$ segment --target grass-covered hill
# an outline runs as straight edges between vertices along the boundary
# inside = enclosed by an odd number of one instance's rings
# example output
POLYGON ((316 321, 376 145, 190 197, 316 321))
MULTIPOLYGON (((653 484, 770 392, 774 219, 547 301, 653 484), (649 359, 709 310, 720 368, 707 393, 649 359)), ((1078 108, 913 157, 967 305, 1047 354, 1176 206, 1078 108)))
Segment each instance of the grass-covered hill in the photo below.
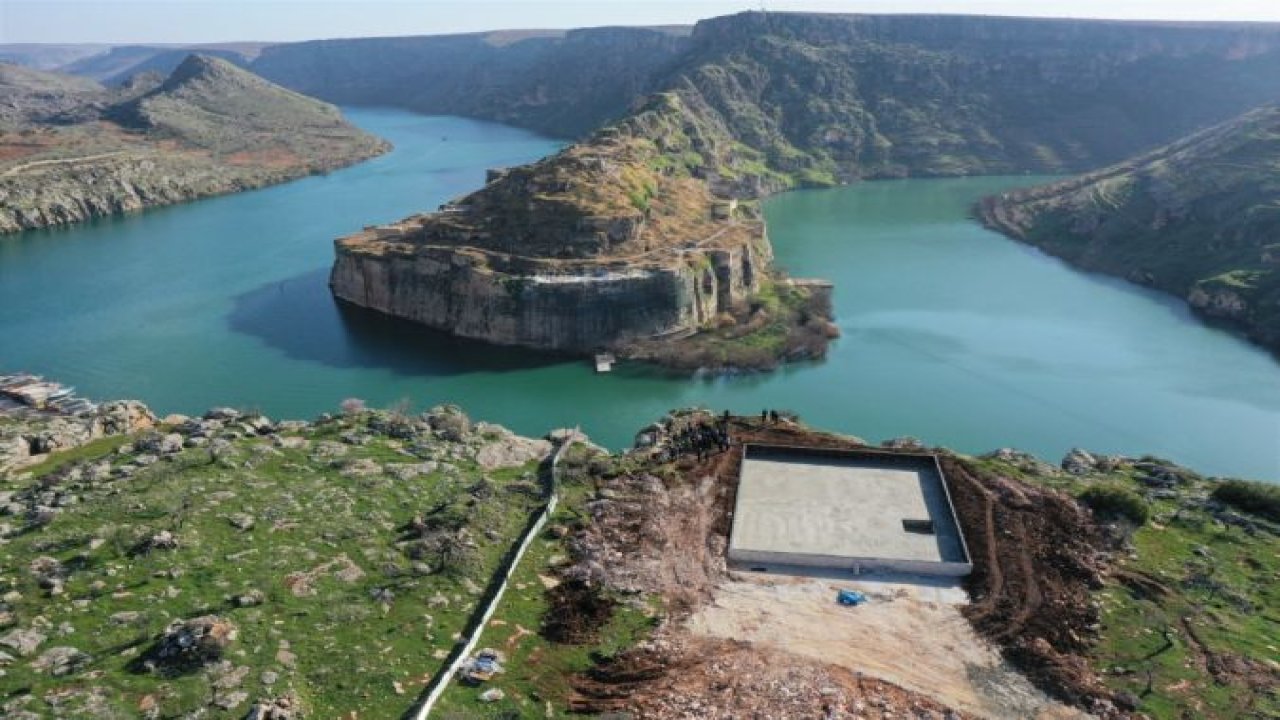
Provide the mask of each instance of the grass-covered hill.
POLYGON ((91 218, 264 185, 347 165, 383 152, 386 143, 348 124, 335 107, 274 85, 226 61, 192 54, 162 82, 149 72, 119 87, 108 89, 89 80, 0 64, 0 83, 12 89, 0 114, 0 232, 66 224, 91 218))
POLYGON ((1116 275, 1172 293, 1187 300, 1199 314, 1234 325, 1265 346, 1280 352, 1280 106, 1270 105, 1107 169, 1049 185, 1010 193, 984 201, 979 211, 990 226, 1041 248, 1080 267, 1116 275))
POLYGON ((397 717, 413 703, 426 681, 438 672, 502 558, 545 499, 540 464, 551 444, 517 437, 446 407, 418 416, 361 410, 311 423, 279 422, 222 408, 197 419, 175 418, 132 434, 110 434, 26 468, 0 473, 0 715, 7 718, 312 717, 397 717), (287 707, 290 713, 266 714, 268 707, 287 707))
POLYGON ((226 159, 241 153, 274 154, 276 163, 291 162, 319 166, 354 143, 372 152, 380 143, 347 123, 335 106, 277 86, 225 60, 210 56, 189 54, 163 83, 145 95, 112 108, 107 115, 127 129, 141 131, 159 138, 173 138, 188 146, 202 148, 226 159))

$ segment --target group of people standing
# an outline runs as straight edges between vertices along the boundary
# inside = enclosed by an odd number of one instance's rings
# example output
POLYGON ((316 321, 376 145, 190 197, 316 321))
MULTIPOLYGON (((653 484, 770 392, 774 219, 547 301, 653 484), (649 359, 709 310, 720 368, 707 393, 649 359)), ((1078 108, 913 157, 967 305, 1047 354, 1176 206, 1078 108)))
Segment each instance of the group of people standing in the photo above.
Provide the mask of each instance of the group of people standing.
POLYGON ((726 411, 718 420, 703 419, 696 423, 691 423, 673 433, 667 451, 671 458, 687 453, 696 453, 699 460, 703 460, 715 453, 727 451, 731 446, 729 431, 730 412, 726 411))

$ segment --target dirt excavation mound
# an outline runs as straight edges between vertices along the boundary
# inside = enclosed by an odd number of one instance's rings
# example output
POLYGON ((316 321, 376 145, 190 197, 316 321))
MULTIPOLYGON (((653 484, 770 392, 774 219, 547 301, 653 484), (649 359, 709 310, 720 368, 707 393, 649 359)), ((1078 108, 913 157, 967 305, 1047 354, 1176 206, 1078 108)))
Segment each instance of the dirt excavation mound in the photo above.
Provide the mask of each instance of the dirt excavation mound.
POLYGON ((569 706, 573 712, 598 713, 624 711, 634 718, 680 718, 714 720, 744 718, 819 718, 841 720, 870 717, 906 717, 921 720, 957 720, 967 717, 923 696, 849 670, 744 643, 683 637, 657 640, 647 648, 630 652, 599 666, 575 680, 575 698, 569 706))
POLYGON ((1088 593, 1101 587, 1106 566, 1106 541, 1090 513, 1066 495, 986 473, 955 457, 943 457, 940 462, 949 480, 953 501, 968 542, 975 569, 966 582, 973 603, 965 612, 977 630, 1003 648, 1006 657, 1048 693, 1102 716, 1120 716, 1114 697, 1088 665, 1085 656, 1098 629, 1099 613, 1088 593))
MULTIPOLYGON (((580 712, 627 711, 640 718, 721 717, 857 717, 861 716, 964 717, 958 707, 985 707, 983 702, 943 706, 938 695, 915 682, 916 692, 862 673, 872 671, 867 664, 790 647, 787 643, 741 642, 742 637, 764 638, 768 633, 733 634, 708 631, 708 618, 735 618, 732 602, 746 586, 724 563, 744 443, 849 449, 866 446, 856 438, 824 434, 789 422, 734 418, 728 422, 734 446, 726 452, 672 452, 667 442, 691 423, 723 423, 722 418, 682 414, 644 431, 651 454, 620 475, 592 474, 595 496, 570 541, 573 562, 562 573, 561 581, 581 583, 575 592, 565 591, 560 609, 573 618, 572 635, 590 638, 594 618, 607 619, 596 597, 645 593, 662 599, 665 621, 652 640, 640 648, 601 662, 574 680, 573 709, 580 712)), ((1106 718, 1126 715, 1084 659, 1099 620, 1088 592, 1101 584, 1106 542, 1089 514, 1069 496, 987 474, 960 459, 943 455, 942 463, 975 568, 965 587, 974 603, 962 609, 978 635, 992 643, 1043 692, 1106 718)), ((779 605, 760 617, 787 611, 779 605)), ((764 594, 784 596, 779 590, 764 588, 764 594)))
POLYGON ((554 642, 570 644, 583 644, 595 641, 598 636, 598 631, 612 616, 616 604, 613 599, 595 591, 583 580, 571 580, 557 585, 547 592, 551 607, 544 619, 542 633, 546 638, 554 642))

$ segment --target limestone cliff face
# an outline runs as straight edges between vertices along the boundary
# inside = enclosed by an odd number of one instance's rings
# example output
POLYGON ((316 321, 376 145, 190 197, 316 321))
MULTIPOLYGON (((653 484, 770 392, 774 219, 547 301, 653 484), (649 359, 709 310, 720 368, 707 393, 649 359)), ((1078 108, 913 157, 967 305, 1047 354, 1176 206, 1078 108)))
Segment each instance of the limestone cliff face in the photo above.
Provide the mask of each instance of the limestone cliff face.
MULTIPOLYGON (((381 244, 375 239, 378 227, 338 241, 330 282, 334 295, 342 300, 462 336, 491 342, 563 351, 593 351, 633 340, 693 333, 758 290, 769 249, 761 227, 756 242, 736 248, 692 252, 673 260, 638 264, 542 261, 522 259, 482 250, 381 244)), ((395 232, 395 228, 382 228, 383 233, 395 232)))

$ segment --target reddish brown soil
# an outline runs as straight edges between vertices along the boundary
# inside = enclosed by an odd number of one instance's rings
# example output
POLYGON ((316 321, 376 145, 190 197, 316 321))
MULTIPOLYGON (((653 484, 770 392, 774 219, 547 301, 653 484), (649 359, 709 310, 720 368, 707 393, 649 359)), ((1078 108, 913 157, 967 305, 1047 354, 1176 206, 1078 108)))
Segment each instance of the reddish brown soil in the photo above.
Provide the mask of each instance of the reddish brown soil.
POLYGON ((966 613, 976 628, 1003 648, 1007 657, 1045 691, 1074 705, 1107 715, 1114 697, 1089 666, 1086 657, 1099 619, 1089 594, 1102 586, 1107 542, 1091 515, 1067 495, 983 472, 958 458, 942 457, 942 464, 975 567, 966 584, 974 603, 966 613))
POLYGON ((570 705, 570 711, 595 713, 625 711, 635 718, 730 720, 740 718, 823 718, 829 720, 875 717, 901 717, 956 720, 966 717, 916 693, 847 670, 747 644, 723 640, 684 638, 656 641, 653 646, 598 665, 575 683, 576 696, 570 705))

